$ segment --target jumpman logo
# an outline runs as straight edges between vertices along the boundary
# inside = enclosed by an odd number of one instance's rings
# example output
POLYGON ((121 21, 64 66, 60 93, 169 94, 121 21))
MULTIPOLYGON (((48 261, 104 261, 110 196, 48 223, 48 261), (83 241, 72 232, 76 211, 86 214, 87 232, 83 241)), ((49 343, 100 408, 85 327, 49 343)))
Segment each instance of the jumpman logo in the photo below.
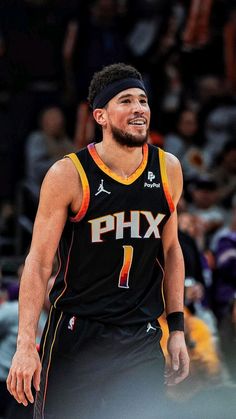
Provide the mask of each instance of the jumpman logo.
POLYGON ((109 194, 111 194, 111 192, 107 191, 104 187, 103 185, 104 181, 105 180, 101 179, 101 182, 96 193, 95 192, 95 196, 96 196, 103 192, 109 194))
POLYGON ((73 331, 75 326, 76 318, 74 315, 69 321, 68 325, 68 329, 73 331))
POLYGON ((153 327, 150 322, 147 324, 147 328, 146 332, 148 333, 151 329, 156 331, 156 328, 153 327))

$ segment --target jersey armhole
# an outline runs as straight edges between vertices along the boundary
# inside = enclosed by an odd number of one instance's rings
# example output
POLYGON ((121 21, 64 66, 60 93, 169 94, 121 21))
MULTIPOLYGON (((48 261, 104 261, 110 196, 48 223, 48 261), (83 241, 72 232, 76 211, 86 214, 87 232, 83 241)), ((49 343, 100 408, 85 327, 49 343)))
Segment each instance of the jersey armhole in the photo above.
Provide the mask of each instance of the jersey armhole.
POLYGON ((88 209, 89 204, 90 200, 90 192, 89 183, 86 174, 82 165, 78 157, 75 153, 71 153, 67 155, 64 157, 70 158, 78 172, 81 180, 82 186, 82 193, 83 191, 82 201, 80 209, 76 215, 69 218, 71 222, 79 222, 85 215, 88 209))
POLYGON ((158 148, 159 156, 160 168, 161 176, 163 187, 164 192, 169 208, 171 213, 175 210, 175 206, 171 196, 167 174, 166 169, 165 153, 162 149, 158 148))

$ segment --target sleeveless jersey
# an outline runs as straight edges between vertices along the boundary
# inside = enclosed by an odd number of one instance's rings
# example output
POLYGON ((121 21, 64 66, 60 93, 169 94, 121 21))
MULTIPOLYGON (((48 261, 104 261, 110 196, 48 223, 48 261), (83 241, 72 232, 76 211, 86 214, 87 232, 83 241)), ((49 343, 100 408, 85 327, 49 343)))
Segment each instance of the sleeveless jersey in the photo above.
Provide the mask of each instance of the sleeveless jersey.
POLYGON ((162 150, 147 144, 143 146, 143 159, 141 164, 135 172, 127 179, 119 176, 110 170, 99 157, 94 144, 90 144, 87 148, 67 156, 73 162, 79 173, 83 189, 83 195, 82 204, 78 214, 68 218, 62 234, 58 249, 59 269, 50 297, 51 302, 55 308, 65 312, 107 323, 122 325, 136 324, 154 320, 162 314, 164 307, 162 292, 163 268, 162 230, 174 207, 168 188, 164 154, 162 150))

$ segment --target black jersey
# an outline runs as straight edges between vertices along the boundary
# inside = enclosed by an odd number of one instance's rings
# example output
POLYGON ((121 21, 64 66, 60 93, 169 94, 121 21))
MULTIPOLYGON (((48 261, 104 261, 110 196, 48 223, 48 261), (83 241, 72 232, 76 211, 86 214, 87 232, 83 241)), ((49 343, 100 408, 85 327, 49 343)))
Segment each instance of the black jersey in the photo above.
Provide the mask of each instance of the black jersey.
POLYGON ((140 323, 154 320, 162 314, 164 307, 162 292, 163 269, 162 232, 164 226, 174 208, 168 188, 164 154, 162 150, 150 145, 144 145, 142 163, 134 173, 127 179, 119 176, 110 170, 102 161, 96 151, 95 144, 90 144, 87 148, 69 156, 79 172, 83 189, 83 199, 79 213, 74 216, 68 218, 58 247, 59 269, 55 283, 50 295, 50 299, 54 307, 66 312, 100 321, 119 325, 140 323))

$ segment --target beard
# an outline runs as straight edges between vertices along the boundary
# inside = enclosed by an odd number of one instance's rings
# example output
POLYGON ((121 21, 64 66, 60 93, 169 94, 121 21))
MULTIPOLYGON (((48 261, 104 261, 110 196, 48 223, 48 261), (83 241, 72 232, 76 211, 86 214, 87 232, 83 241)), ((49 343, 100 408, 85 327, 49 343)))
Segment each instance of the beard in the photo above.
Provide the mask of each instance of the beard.
POLYGON ((148 140, 148 135, 149 131, 147 130, 145 134, 139 135, 133 135, 129 133, 124 132, 124 131, 119 129, 111 124, 110 126, 113 138, 119 144, 123 146, 132 147, 130 148, 138 147, 142 147, 148 140))

